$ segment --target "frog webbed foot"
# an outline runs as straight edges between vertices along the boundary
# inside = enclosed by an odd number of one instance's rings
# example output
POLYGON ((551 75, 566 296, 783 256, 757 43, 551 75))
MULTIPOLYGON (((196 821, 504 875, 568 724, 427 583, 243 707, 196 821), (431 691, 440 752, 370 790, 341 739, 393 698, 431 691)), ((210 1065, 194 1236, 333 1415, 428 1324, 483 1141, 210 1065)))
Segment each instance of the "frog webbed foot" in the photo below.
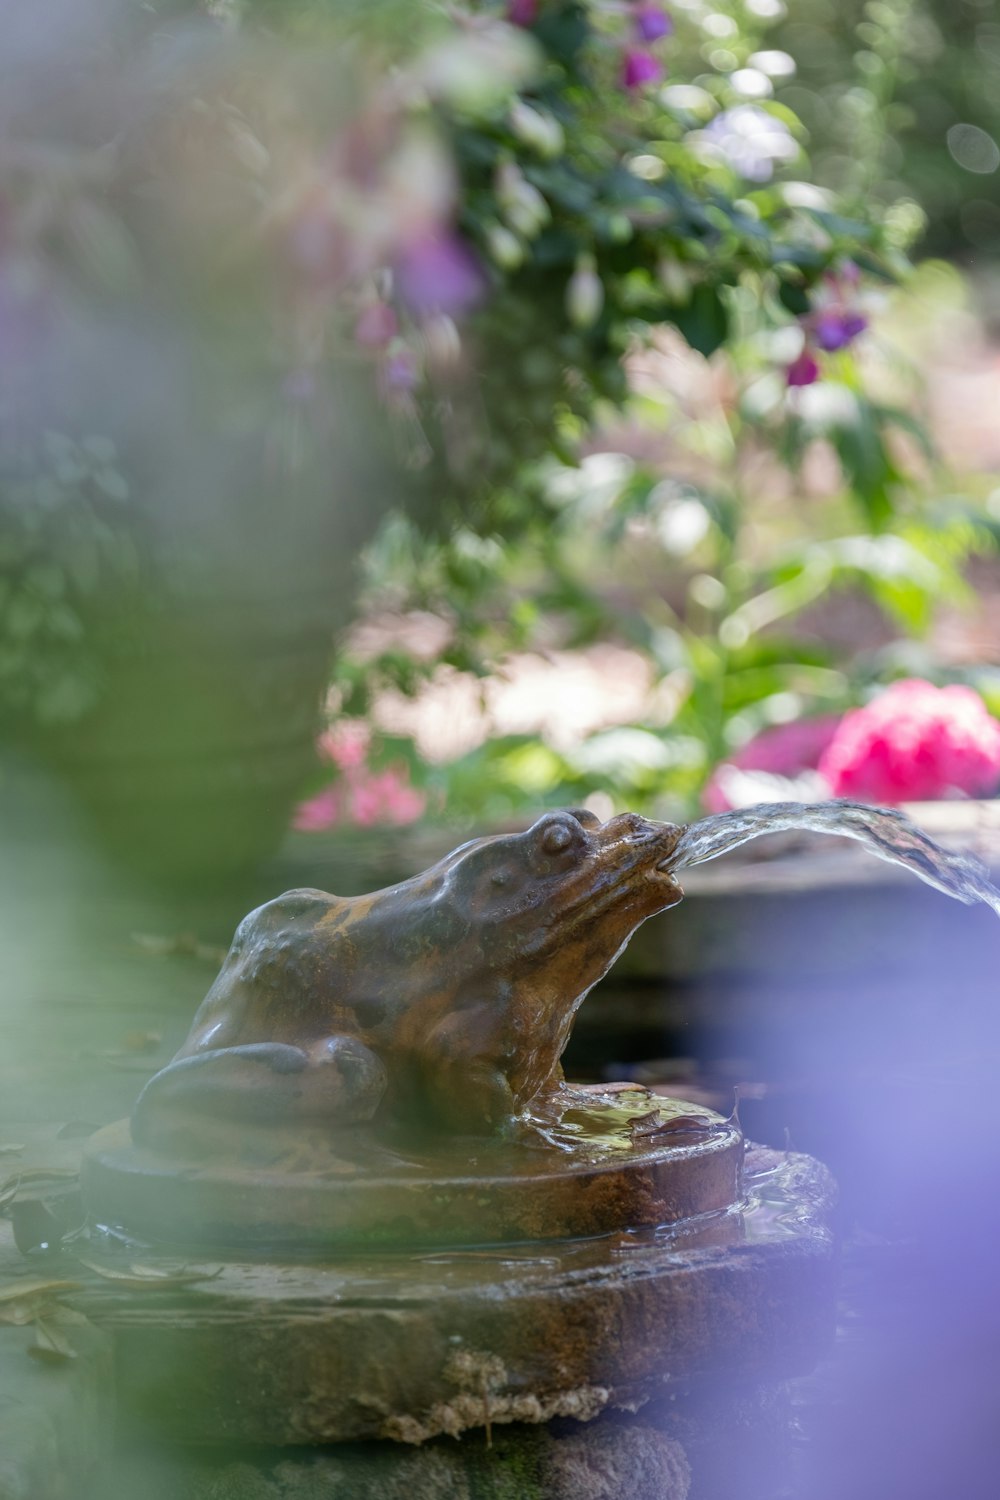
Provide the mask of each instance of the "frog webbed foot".
POLYGON ((508 1079, 498 1066, 485 1061, 454 1061, 439 1068, 434 1079, 432 1102, 437 1123, 459 1133, 479 1135, 504 1135, 513 1129, 518 1110, 508 1079))
POLYGON ((306 1049, 281 1043, 256 1043, 205 1051, 175 1060, 152 1078, 139 1096, 132 1115, 132 1136, 139 1145, 167 1146, 180 1137, 188 1141, 200 1136, 208 1146, 220 1127, 258 1125, 270 1127, 299 1123, 359 1123, 371 1118, 381 1101, 386 1081, 384 1066, 376 1054, 356 1037, 338 1035, 323 1038, 306 1049))

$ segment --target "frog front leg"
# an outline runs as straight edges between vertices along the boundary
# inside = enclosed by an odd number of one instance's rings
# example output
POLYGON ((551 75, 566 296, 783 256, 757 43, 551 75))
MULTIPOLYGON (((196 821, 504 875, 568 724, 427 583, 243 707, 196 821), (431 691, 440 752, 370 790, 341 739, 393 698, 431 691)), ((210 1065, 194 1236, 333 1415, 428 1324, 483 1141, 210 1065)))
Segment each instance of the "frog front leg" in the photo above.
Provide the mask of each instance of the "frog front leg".
POLYGON ((424 1096, 436 1123, 456 1132, 480 1135, 500 1134, 510 1129, 520 1110, 507 1076, 515 1051, 507 1034, 508 1028, 492 1003, 464 1006, 448 1016, 432 1033, 423 1056, 424 1096))
POLYGON ((164 1148, 181 1138, 188 1142, 200 1135, 216 1137, 228 1123, 243 1129, 250 1124, 273 1126, 296 1123, 358 1123, 370 1119, 380 1103, 386 1084, 385 1068, 376 1054, 355 1036, 335 1035, 323 1038, 306 1048, 278 1043, 254 1043, 198 1052, 174 1060, 146 1084, 132 1112, 132 1137, 138 1144, 164 1148))

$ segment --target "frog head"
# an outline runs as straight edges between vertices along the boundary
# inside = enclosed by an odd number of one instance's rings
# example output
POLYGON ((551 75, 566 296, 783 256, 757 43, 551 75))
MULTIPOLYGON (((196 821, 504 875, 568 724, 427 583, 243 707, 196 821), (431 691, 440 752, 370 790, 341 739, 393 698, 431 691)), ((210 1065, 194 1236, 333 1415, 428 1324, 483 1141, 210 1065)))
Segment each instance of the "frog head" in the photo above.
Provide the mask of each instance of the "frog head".
POLYGON ((476 840, 455 851, 437 868, 444 901, 473 933, 490 968, 537 969, 554 966, 568 977, 578 975, 586 989, 609 968, 641 921, 679 902, 684 894, 667 865, 683 829, 626 812, 602 822, 586 809, 547 812, 525 832, 476 840))

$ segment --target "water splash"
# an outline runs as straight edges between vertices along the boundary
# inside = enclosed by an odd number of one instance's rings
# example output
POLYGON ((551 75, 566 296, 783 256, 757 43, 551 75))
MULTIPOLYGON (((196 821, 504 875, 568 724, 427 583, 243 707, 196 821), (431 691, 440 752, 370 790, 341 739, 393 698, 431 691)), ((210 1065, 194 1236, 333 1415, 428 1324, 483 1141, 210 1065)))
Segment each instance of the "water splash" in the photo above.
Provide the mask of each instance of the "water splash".
POLYGON ((713 859, 762 834, 791 830, 804 830, 856 839, 879 858, 906 867, 931 886, 967 904, 984 902, 1000 916, 1000 891, 993 884, 984 865, 976 857, 944 850, 897 809, 873 807, 849 801, 832 801, 813 804, 786 802, 757 805, 707 817, 686 827, 664 867, 672 872, 713 859))

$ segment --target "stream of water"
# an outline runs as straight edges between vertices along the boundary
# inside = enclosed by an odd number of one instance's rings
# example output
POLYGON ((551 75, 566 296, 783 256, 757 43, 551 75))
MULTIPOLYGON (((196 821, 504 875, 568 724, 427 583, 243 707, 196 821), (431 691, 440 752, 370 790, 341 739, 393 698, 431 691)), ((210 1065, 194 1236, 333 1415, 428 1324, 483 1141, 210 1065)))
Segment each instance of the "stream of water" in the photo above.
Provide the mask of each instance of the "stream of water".
POLYGON ((686 827, 665 867, 672 872, 711 860, 763 834, 793 830, 810 831, 856 839, 879 858, 903 866, 940 891, 967 904, 986 903, 1000 916, 1000 891, 993 884, 984 865, 976 857, 944 850, 897 809, 879 808, 848 801, 833 801, 810 804, 784 802, 756 805, 706 817, 686 827))

